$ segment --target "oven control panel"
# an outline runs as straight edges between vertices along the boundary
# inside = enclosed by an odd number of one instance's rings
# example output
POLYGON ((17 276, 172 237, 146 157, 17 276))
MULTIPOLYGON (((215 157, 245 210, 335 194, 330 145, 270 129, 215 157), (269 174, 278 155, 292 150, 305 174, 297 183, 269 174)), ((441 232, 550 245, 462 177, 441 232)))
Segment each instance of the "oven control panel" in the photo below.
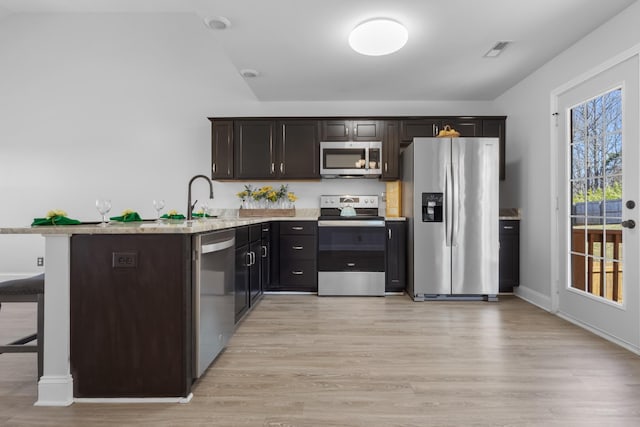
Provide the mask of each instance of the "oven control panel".
POLYGON ((375 195, 320 195, 320 208, 341 208, 349 206, 357 209, 360 208, 379 208, 379 196, 375 195))

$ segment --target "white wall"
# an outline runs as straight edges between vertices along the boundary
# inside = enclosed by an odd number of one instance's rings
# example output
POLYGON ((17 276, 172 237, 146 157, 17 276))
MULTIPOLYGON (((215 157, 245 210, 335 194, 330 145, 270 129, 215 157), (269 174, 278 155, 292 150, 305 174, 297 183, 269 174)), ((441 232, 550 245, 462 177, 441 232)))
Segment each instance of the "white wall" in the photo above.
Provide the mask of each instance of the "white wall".
MULTIPOLYGON (((65 209, 71 217, 83 220, 98 220, 93 201, 98 197, 111 197, 114 215, 126 208, 138 210, 145 218, 154 216, 151 199, 162 197, 167 200, 167 208, 186 209, 187 184, 191 176, 210 171, 210 117, 239 116, 368 115, 481 115, 505 114, 490 102, 430 102, 262 103, 257 101, 199 17, 189 14, 104 14, 38 15, 9 15, 0 20, 0 227, 28 225, 34 217, 40 217, 53 208, 65 209)), ((42 237, 0 235, 0 278, 36 272, 35 259, 44 254, 42 237)), ((343 192, 347 188, 334 182, 289 183, 300 197, 299 207, 317 207, 317 196, 322 193, 343 192)), ((236 194, 242 184, 215 182, 216 207, 237 208, 236 194)), ((359 182, 365 186, 354 190, 379 190, 383 184, 359 182)), ((206 185, 199 182, 193 198, 204 197, 206 185)), ((346 186, 358 186, 358 182, 349 182, 346 186)))
POLYGON ((550 108, 550 95, 553 90, 620 53, 640 43, 640 4, 636 2, 620 14, 596 30, 496 99, 495 108, 506 111, 508 116, 507 129, 508 148, 506 158, 508 180, 502 184, 502 205, 523 207, 524 215, 521 225, 521 285, 518 291, 522 296, 547 309, 551 309, 551 261, 550 256, 554 233, 551 220, 552 210, 555 205, 555 189, 551 188, 550 168, 554 148, 550 144, 551 127, 555 125, 550 108))

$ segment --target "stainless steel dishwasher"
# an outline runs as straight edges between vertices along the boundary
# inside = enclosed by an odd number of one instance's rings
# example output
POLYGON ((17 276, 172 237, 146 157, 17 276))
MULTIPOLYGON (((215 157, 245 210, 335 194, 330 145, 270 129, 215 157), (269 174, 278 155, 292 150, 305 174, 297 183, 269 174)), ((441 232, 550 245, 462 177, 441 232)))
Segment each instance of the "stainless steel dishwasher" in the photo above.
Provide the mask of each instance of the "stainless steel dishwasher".
POLYGON ((192 246, 194 250, 193 265, 193 318, 194 366, 195 378, 200 377, 226 345, 234 330, 234 314, 235 234, 234 230, 223 230, 210 233, 199 234, 192 237, 192 246))

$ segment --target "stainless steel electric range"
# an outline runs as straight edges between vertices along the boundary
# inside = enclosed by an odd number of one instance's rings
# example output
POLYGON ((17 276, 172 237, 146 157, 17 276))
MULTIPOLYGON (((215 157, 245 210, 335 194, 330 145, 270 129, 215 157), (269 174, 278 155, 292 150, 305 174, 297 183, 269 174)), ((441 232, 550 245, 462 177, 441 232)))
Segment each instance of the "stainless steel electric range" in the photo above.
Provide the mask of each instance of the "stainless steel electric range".
POLYGON ((378 216, 379 197, 370 195, 323 195, 320 199, 320 215, 318 223, 318 296, 385 296, 385 256, 386 238, 384 217, 378 216))

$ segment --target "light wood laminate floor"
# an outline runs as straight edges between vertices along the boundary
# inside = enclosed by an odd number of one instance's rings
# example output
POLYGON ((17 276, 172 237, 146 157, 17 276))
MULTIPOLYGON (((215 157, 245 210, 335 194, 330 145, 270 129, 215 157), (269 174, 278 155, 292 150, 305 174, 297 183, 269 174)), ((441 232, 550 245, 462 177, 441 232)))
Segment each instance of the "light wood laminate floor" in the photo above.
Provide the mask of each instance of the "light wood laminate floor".
MULTIPOLYGON (((91 426, 111 425, 186 426, 478 426, 490 425, 531 426, 640 426, 640 357, 514 297, 503 297, 499 303, 473 302, 411 302, 408 297, 333 298, 304 295, 266 295, 255 310, 245 318, 227 348, 195 386, 193 402, 186 404, 99 404, 77 403, 65 408, 34 407, 36 364, 34 354, 0 355, 0 426, 40 425, 91 426)), ((20 322, 28 333, 35 309, 9 303, 0 310, 0 339, 8 338, 8 330, 20 322)))

